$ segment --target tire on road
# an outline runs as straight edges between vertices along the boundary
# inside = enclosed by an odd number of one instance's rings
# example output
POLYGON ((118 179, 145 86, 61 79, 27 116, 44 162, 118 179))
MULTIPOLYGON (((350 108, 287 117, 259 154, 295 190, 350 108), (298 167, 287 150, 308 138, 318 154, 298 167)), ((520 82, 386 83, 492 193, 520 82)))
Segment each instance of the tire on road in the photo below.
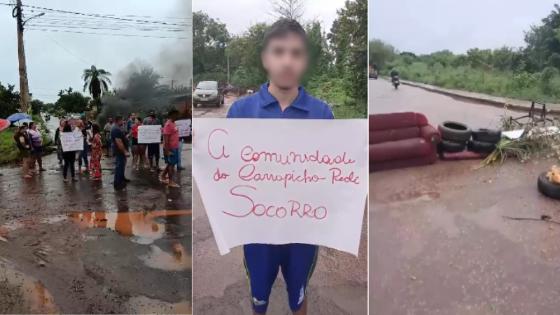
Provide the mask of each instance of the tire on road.
POLYGON ((472 136, 473 140, 490 143, 494 143, 494 144, 498 143, 501 139, 501 131, 499 130, 485 129, 480 129, 472 131, 472 136))
POLYGON ((464 142, 457 142, 446 140, 442 140, 439 144, 439 148, 441 152, 450 153, 455 153, 464 151, 465 147, 466 146, 464 142))
POLYGON ((473 140, 470 140, 467 146, 469 150, 470 151, 478 153, 490 153, 494 151, 496 147, 496 143, 473 140))
POLYGON ((471 137, 472 132, 470 128, 464 124, 458 122, 450 121, 446 121, 438 126, 438 130, 440 131, 442 139, 451 141, 456 142, 466 143, 471 137))
POLYGON ((539 192, 548 197, 555 199, 560 199, 560 185, 549 181, 546 175, 546 172, 542 172, 538 178, 538 188, 539 192))

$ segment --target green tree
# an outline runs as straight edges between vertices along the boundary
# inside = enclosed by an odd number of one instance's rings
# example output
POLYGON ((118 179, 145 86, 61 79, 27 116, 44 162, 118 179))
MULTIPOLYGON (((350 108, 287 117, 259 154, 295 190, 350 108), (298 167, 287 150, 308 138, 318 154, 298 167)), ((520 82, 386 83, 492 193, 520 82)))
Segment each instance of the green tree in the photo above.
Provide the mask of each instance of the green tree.
POLYGON ((19 93, 15 92, 15 85, 9 85, 5 86, 0 83, 0 117, 5 118, 13 113, 18 112, 19 106, 19 93))
POLYGON ((226 25, 210 17, 206 13, 200 12, 193 12, 193 70, 195 82, 205 79, 211 79, 221 81, 225 81, 227 72, 227 67, 226 48, 230 38, 226 25))
POLYGON ((79 91, 75 91, 70 87, 65 90, 61 90, 58 95, 59 97, 55 104, 56 111, 57 110, 67 114, 70 113, 81 113, 87 110, 90 99, 91 98, 83 96, 79 91))
POLYGON ((87 90, 92 97, 95 105, 98 110, 101 105, 101 98, 103 94, 108 91, 111 83, 110 77, 111 73, 103 69, 99 69, 92 65, 89 69, 85 69, 83 73, 82 78, 84 81, 83 91, 85 92, 87 90))
POLYGON ((374 39, 369 42, 369 63, 371 66, 376 65, 379 69, 383 69, 388 63, 393 61, 397 54, 396 49, 392 46, 378 39, 374 39))

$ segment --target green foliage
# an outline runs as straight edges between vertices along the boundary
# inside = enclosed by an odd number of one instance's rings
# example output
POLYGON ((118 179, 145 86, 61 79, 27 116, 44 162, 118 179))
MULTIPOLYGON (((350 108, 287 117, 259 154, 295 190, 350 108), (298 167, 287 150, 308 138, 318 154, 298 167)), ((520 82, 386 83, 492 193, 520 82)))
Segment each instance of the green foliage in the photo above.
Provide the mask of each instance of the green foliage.
POLYGON ((19 106, 19 93, 14 91, 15 87, 14 85, 9 85, 6 87, 0 83, 0 117, 5 118, 14 113, 18 112, 19 106))
POLYGON ((17 128, 13 127, 0 132, 0 164, 4 164, 16 161, 19 157, 19 152, 16 146, 13 137, 16 129, 17 128))
MULTIPOLYGON (((225 24, 213 19, 203 12, 193 12, 193 56, 194 54, 193 64, 194 82, 209 78, 207 77, 200 77, 198 75, 205 76, 211 73, 217 74, 224 73, 227 67, 226 52, 226 47, 230 37, 225 24)), ((218 79, 223 82, 224 76, 218 79)))
POLYGON ((65 113, 82 113, 88 109, 88 104, 91 98, 83 96, 80 92, 75 91, 70 87, 65 90, 61 90, 58 95, 59 97, 55 104, 55 110, 59 112, 65 113))

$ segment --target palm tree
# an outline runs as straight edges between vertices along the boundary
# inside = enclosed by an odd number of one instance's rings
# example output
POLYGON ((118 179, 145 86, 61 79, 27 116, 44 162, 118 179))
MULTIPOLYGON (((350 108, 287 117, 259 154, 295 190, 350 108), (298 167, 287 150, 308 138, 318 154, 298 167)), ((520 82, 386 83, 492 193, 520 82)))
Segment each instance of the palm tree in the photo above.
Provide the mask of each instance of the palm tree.
POLYGON ((82 77, 84 81, 84 85, 83 90, 86 91, 86 88, 92 97, 94 102, 98 108, 101 103, 100 99, 102 95, 109 90, 109 86, 111 83, 110 77, 111 73, 107 71, 102 69, 97 69, 93 64, 90 69, 85 69, 82 77))

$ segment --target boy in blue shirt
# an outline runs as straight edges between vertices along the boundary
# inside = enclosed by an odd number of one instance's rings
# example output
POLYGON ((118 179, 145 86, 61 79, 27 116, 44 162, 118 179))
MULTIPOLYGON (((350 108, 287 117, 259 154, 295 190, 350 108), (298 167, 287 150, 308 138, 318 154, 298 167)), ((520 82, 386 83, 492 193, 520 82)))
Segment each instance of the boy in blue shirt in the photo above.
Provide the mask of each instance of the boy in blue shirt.
MULTIPOLYGON (((272 25, 265 35, 261 59, 263 66, 267 73, 269 82, 262 85, 258 92, 235 102, 229 110, 227 118, 271 118, 294 119, 334 119, 333 113, 327 104, 307 94, 305 90, 299 85, 308 65, 308 39, 305 31, 299 23, 294 20, 286 19, 280 19, 272 25)), ((280 245, 262 244, 248 244, 244 246, 244 262, 250 282, 254 314, 262 314, 266 313, 269 298, 274 281, 281 270, 287 286, 290 308, 295 315, 307 314, 306 292, 308 281, 311 277, 318 256, 318 246, 314 245, 293 243, 280 245)))

